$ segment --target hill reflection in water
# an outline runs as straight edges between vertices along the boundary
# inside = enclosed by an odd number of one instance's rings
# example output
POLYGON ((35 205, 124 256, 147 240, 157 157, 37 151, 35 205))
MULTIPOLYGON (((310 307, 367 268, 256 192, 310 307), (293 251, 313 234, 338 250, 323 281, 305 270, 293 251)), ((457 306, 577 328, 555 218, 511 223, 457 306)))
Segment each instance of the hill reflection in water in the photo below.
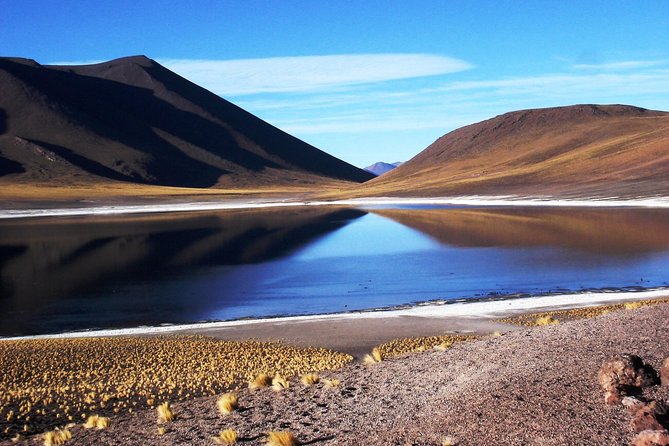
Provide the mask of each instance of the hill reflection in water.
POLYGON ((454 208, 408 208, 364 210, 314 207, 143 216, 42 219, 0 222, 0 335, 49 333, 94 328, 124 327, 285 315, 326 313, 394 306, 437 299, 480 298, 487 296, 669 286, 669 211, 646 209, 454 208))

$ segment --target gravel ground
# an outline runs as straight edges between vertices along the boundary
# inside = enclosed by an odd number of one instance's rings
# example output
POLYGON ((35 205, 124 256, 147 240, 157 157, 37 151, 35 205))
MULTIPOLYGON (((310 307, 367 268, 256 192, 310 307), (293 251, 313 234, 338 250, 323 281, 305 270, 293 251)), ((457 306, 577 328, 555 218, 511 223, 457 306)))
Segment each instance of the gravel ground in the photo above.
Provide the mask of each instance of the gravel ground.
MULTIPOLYGON (((264 389, 253 391, 246 389, 239 392, 240 410, 225 417, 216 412, 216 397, 207 397, 174 404, 177 420, 165 425, 166 433, 158 436, 155 412, 148 410, 113 418, 109 429, 97 431, 74 426, 68 445, 213 445, 212 437, 222 429, 234 428, 242 438, 240 444, 261 445, 266 431, 291 430, 303 444, 332 445, 422 445, 441 446, 446 435, 452 437, 458 445, 628 445, 633 435, 630 420, 623 407, 607 407, 597 383, 597 372, 607 357, 622 353, 636 353, 657 369, 669 352, 669 304, 607 314, 593 319, 569 322, 558 325, 510 332, 501 336, 458 344, 446 351, 430 351, 387 360, 372 366, 358 363, 322 376, 341 379, 339 388, 327 388, 321 384, 306 388, 294 378, 289 388, 280 392, 264 389)), ((645 395, 669 401, 669 387, 647 389, 645 395)), ((41 436, 23 440, 33 444, 42 444, 41 436)))

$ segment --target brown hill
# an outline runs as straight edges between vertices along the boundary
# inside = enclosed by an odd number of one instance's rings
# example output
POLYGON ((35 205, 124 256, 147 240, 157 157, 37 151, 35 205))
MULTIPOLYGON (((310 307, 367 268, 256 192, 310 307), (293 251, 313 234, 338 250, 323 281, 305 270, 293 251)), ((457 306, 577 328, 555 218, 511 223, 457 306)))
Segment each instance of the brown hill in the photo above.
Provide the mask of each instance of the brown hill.
POLYGON ((509 113, 475 124, 464 127, 444 135, 418 155, 398 168, 366 184, 360 193, 366 195, 395 195, 440 196, 470 194, 499 194, 586 196, 644 196, 669 193, 669 113, 622 105, 577 105, 564 107, 518 111, 509 113))
POLYGON ((362 182, 373 176, 289 135, 214 94, 192 83, 142 55, 87 66, 43 66, 31 60, 2 58, 0 62, 0 182, 7 184, 26 184, 63 185, 117 182, 166 186, 244 188, 283 185, 311 185, 333 180, 362 182))

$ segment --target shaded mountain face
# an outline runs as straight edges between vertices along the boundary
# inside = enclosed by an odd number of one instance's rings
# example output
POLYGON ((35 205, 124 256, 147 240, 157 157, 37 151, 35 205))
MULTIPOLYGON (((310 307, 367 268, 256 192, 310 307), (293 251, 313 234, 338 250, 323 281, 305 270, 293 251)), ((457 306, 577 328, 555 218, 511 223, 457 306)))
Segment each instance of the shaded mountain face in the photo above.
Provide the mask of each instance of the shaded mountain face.
POLYGON ((43 66, 31 60, 2 58, 0 62, 0 178, 13 175, 12 179, 26 182, 61 183, 112 180, 146 184, 194 187, 251 187, 293 183, 310 184, 332 179, 359 182, 372 178, 370 174, 325 153, 287 134, 214 94, 192 83, 142 55, 87 66, 43 66))
POLYGON ((365 185, 366 194, 437 196, 476 194, 560 195, 565 196, 648 196, 658 194, 669 195, 669 113, 621 105, 577 105, 564 107, 519 111, 506 114, 453 131, 440 138, 418 155, 401 166, 365 185))
POLYGON ((365 171, 372 173, 377 176, 382 175, 394 169, 403 163, 401 162, 390 163, 382 162, 377 162, 373 164, 364 168, 365 171))

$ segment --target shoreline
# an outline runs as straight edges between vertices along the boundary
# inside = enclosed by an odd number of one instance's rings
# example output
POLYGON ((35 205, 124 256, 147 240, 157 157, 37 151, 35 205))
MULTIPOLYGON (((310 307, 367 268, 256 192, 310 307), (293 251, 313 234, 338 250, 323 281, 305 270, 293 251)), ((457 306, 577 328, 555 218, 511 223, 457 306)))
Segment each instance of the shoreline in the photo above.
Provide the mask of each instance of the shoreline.
POLYGON ((351 354, 358 357, 380 343, 387 342, 392 339, 447 334, 480 334, 519 329, 510 325, 496 322, 496 319, 538 312, 594 306, 630 301, 665 297, 669 296, 669 289, 663 288, 641 291, 619 292, 587 292, 583 293, 462 302, 425 303, 401 309, 360 311, 347 313, 295 316, 186 324, 83 331, 27 336, 1 337, 0 341, 136 336, 185 335, 202 335, 229 340, 246 340, 250 339, 283 341, 294 345, 323 347, 351 354))
POLYGON ((541 196, 474 196, 466 196, 423 198, 374 197, 327 201, 323 200, 309 200, 287 199, 279 201, 267 199, 249 200, 238 199, 217 201, 174 202, 170 203, 150 204, 103 205, 79 207, 11 209, 0 209, 0 220, 7 219, 46 217, 58 217, 135 214, 253 209, 311 206, 350 206, 354 207, 408 205, 427 206, 431 205, 454 206, 528 206, 565 207, 614 207, 669 208, 669 197, 665 196, 638 198, 604 197, 574 198, 557 198, 541 196))

